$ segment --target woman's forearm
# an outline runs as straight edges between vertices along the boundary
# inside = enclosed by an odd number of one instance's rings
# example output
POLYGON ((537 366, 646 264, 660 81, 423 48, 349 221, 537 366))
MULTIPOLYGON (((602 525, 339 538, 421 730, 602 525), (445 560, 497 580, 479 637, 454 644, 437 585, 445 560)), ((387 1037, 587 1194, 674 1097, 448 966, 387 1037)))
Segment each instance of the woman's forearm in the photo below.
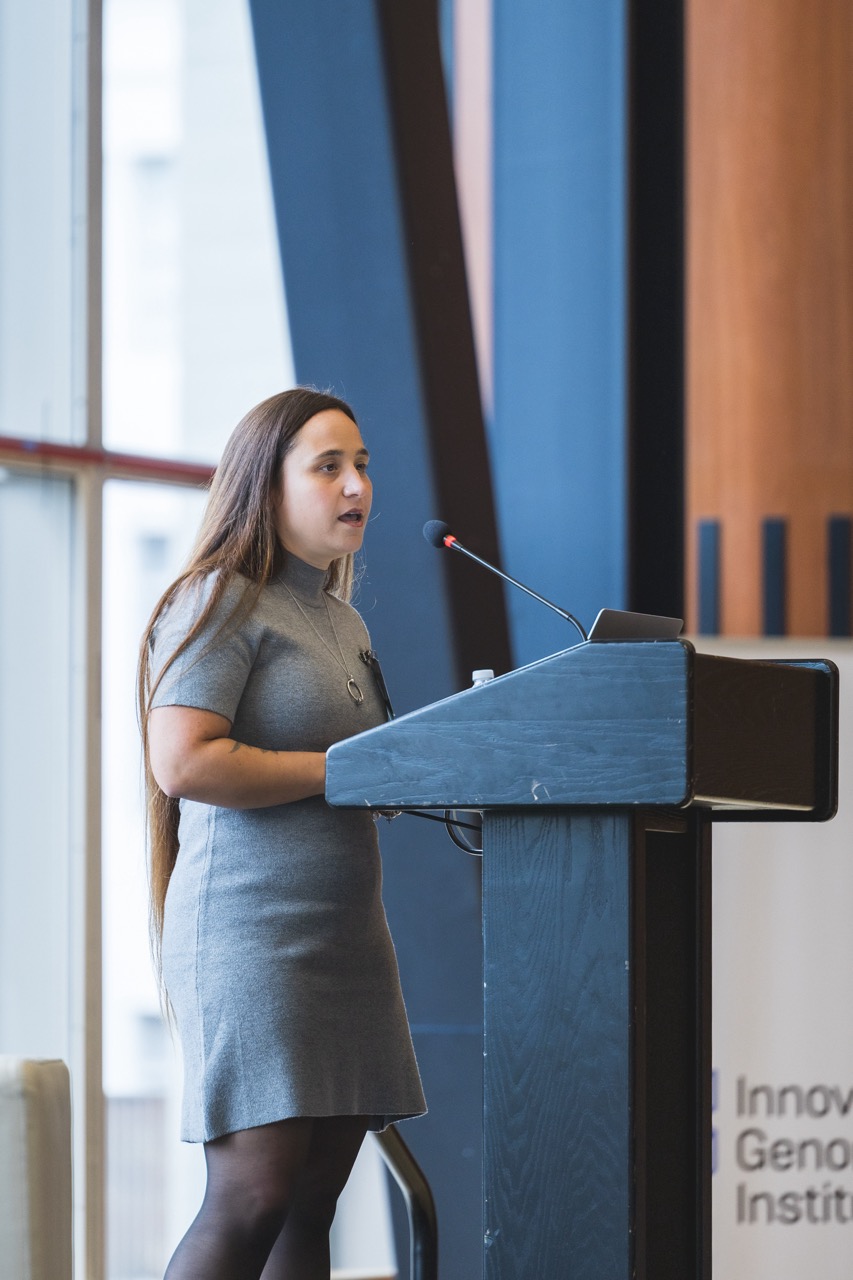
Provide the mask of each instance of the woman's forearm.
POLYGON ((183 798, 227 808, 253 808, 274 806, 325 793, 325 754, 320 752, 274 751, 247 745, 230 738, 217 738, 196 746, 191 755, 184 763, 168 794, 177 794, 183 798))
POLYGON ((247 745, 231 737, 232 724, 226 717, 205 710, 180 706, 167 706, 151 710, 148 729, 149 759, 155 779, 166 795, 228 808, 252 808, 269 807, 323 794, 325 787, 325 756, 324 752, 280 751, 247 745))

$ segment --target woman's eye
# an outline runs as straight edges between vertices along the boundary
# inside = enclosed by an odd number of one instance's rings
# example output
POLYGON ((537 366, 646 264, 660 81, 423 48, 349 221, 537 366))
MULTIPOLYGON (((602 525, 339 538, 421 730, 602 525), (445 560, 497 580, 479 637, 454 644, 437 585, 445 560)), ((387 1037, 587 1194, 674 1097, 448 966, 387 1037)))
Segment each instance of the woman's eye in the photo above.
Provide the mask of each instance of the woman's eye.
POLYGON ((363 474, 367 472, 368 466, 368 462, 360 462, 356 464, 356 469, 363 474))

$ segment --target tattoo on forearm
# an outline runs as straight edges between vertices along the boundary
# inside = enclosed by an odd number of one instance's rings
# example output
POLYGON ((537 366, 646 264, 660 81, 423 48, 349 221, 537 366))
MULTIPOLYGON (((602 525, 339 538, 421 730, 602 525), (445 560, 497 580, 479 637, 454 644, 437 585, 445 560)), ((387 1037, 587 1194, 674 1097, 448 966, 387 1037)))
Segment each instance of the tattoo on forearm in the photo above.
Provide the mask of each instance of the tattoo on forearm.
MULTIPOLYGON (((235 740, 233 742, 229 753, 233 754, 237 751, 245 747, 247 745, 235 740)), ((263 754, 275 754, 274 749, 257 747, 251 747, 247 749, 253 749, 263 754)))

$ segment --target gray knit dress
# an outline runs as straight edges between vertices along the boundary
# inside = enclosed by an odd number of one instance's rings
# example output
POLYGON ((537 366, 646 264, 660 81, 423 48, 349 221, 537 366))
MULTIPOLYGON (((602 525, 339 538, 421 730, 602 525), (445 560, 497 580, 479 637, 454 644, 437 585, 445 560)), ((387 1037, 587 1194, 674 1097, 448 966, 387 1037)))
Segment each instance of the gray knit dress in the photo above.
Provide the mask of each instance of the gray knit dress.
MULTIPOLYGON (((182 1041, 184 1064, 183 1140, 194 1142, 291 1117, 367 1115, 371 1129, 424 1112, 425 1104, 401 993, 396 958, 381 899, 381 867, 374 819, 368 813, 333 810, 321 796, 272 807, 236 810, 181 800, 178 856, 166 896, 162 970, 182 1041)), ((232 722, 231 736, 239 742, 271 750, 323 751, 336 741, 381 723, 385 715, 371 672, 358 656, 370 643, 356 610, 323 592, 324 573, 291 556, 281 577, 266 587, 245 622, 220 628, 247 585, 240 577, 230 584, 215 619, 165 674, 153 705, 183 705, 213 711, 232 722), (360 706, 348 694, 337 643, 365 696, 360 706)), ((153 667, 156 672, 186 634, 206 595, 202 590, 174 603, 157 626, 153 667)))

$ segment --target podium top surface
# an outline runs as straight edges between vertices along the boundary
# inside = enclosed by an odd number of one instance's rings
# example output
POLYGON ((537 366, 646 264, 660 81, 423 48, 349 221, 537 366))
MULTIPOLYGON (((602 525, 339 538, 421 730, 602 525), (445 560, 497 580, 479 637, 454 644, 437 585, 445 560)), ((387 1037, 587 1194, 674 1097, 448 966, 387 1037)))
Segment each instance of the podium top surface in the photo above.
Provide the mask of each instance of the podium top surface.
POLYGON ((374 808, 522 808, 532 806, 649 806, 671 808, 702 805, 739 819, 750 816, 823 819, 833 815, 837 793, 837 671, 831 662, 751 661, 697 654, 688 641, 583 643, 335 744, 328 752, 326 797, 331 805, 374 808))

